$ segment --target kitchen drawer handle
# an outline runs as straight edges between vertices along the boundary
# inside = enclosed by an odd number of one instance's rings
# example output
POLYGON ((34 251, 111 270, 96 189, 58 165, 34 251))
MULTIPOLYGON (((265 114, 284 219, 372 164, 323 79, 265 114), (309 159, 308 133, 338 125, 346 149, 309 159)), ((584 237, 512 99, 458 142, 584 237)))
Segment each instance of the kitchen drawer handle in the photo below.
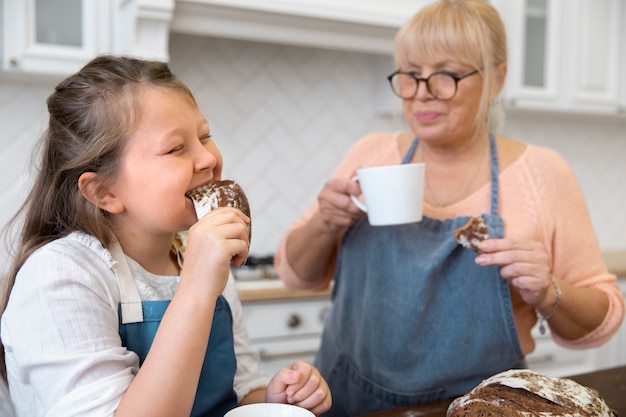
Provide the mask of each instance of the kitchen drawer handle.
POLYGON ((287 325, 289 328, 294 329, 300 326, 302 321, 299 315, 295 314, 293 314, 288 318, 287 325))
POLYGON ((291 358, 300 358, 310 356, 314 356, 317 354, 317 350, 311 350, 295 351, 280 353, 269 353, 264 350, 260 350, 259 355, 260 353, 260 361, 270 361, 291 358))

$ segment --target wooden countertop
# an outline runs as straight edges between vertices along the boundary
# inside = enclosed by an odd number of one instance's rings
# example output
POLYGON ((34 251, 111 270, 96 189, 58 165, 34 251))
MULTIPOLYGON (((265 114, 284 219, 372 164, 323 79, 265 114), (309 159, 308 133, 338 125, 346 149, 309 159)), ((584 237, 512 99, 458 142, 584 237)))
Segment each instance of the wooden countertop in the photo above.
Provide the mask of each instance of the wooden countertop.
POLYGON ((241 281, 237 282, 238 294, 241 302, 275 301, 301 299, 324 298, 330 298, 331 289, 323 291, 300 291, 287 289, 280 279, 267 279, 258 281, 241 281))
MULTIPOLYGON (((299 291, 287 289, 279 279, 268 279, 257 281, 238 281, 237 283, 239 296, 242 302, 269 301, 276 301, 297 299, 320 298, 329 298, 331 293, 330 289, 323 291, 299 291)), ((605 261, 610 272, 620 277, 626 277, 626 251, 615 251, 611 252, 604 252, 603 255, 605 261)))
MULTIPOLYGON (((619 417, 626 417, 626 366, 615 367, 569 377, 569 378, 581 384, 597 391, 607 404, 611 408, 616 412, 619 417)), ((368 414, 361 417, 445 417, 447 409, 451 400, 446 400, 435 403, 418 406, 406 407, 368 414)))

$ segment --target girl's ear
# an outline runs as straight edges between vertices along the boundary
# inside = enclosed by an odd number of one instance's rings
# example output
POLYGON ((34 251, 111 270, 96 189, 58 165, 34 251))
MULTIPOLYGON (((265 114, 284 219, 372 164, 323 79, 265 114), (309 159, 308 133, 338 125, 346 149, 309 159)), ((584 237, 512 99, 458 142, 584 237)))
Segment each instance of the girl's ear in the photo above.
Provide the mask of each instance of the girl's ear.
POLYGON ((113 214, 118 214, 124 211, 124 206, 120 200, 111 191, 109 187, 105 185, 101 177, 94 172, 85 172, 79 177, 78 184, 79 190, 84 198, 101 209, 113 214))

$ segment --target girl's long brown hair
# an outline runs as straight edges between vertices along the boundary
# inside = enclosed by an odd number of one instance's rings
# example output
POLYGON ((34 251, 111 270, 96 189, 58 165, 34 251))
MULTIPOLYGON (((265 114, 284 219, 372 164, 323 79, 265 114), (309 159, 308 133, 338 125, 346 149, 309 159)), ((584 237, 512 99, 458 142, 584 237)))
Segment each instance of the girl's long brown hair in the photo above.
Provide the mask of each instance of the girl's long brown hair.
MULTIPOLYGON (((107 214, 81 196, 78 184, 79 177, 85 172, 94 172, 106 182, 114 180, 118 171, 120 159, 127 137, 141 116, 140 89, 148 87, 167 88, 193 98, 192 94, 182 82, 176 78, 165 63, 118 56, 104 55, 95 58, 77 72, 59 83, 47 100, 49 123, 40 143, 41 158, 33 187, 21 207, 8 224, 5 234, 7 246, 12 252, 12 262, 7 276, 3 278, 0 293, 0 312, 4 312, 12 288, 19 270, 29 256, 45 244, 76 231, 80 231, 95 236, 106 246, 114 239, 107 214), (17 242, 11 245, 17 236, 17 242)), ((6 379, 3 350, 0 354, 0 370, 6 379)), ((37 277, 27 277, 33 280, 37 277)))

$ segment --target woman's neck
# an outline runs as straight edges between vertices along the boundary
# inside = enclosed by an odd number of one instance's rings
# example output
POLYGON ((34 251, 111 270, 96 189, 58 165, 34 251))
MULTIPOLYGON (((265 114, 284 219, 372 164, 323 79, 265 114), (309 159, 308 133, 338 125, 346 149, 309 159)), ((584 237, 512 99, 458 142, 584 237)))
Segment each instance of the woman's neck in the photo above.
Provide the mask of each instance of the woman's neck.
POLYGON ((488 135, 453 145, 441 145, 420 141, 414 160, 426 163, 425 186, 425 199, 431 205, 438 208, 449 206, 465 199, 490 179, 489 160, 489 140, 488 135))

